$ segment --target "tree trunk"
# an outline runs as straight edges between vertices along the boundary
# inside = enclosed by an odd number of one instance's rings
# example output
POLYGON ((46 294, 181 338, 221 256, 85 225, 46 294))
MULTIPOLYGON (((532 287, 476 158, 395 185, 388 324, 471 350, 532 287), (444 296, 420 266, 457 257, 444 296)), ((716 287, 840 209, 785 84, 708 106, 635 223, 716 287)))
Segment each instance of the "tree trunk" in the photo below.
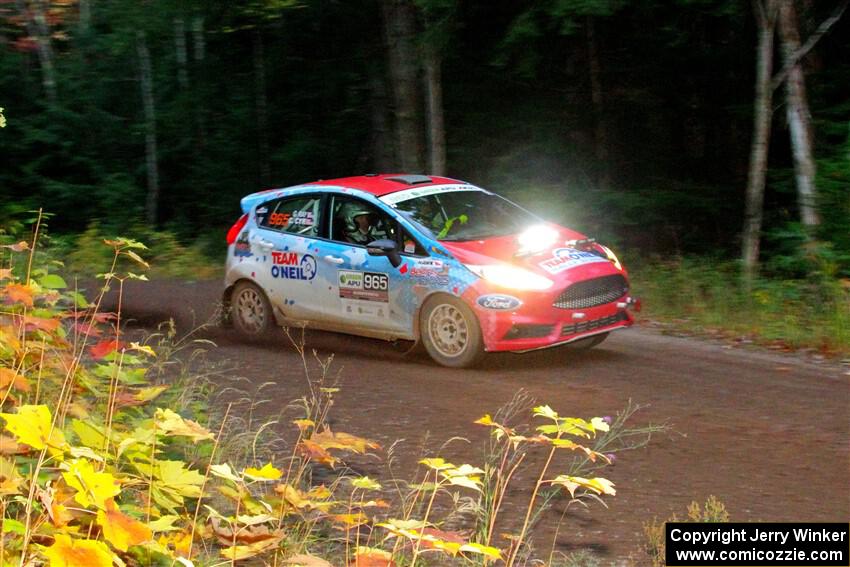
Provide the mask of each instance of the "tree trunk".
POLYGON ((394 97, 399 159, 402 170, 406 172, 422 172, 424 163, 422 145, 423 131, 419 109, 416 50, 414 45, 415 31, 415 9, 409 0, 383 0, 384 27, 388 49, 388 57, 394 97))
POLYGON ((746 193, 744 227, 742 241, 742 256, 745 279, 749 282, 757 275, 759 257, 763 212, 764 193, 772 114, 772 89, 770 83, 773 66, 773 55, 775 20, 775 0, 754 0, 758 33, 756 57, 756 76, 754 106, 753 136, 751 144, 748 178, 746 193))
POLYGON ((384 75, 377 66, 371 66, 370 71, 372 141, 373 166, 376 172, 388 172, 392 168, 393 156, 392 134, 386 111, 388 104, 384 75))
MULTIPOLYGON (((195 16, 192 20, 193 56, 195 67, 195 89, 197 90, 199 83, 203 86, 206 82, 206 75, 203 66, 206 51, 204 25, 204 16, 195 16)), ((204 106, 200 102, 199 96, 199 103, 194 105, 196 118, 199 144, 202 148, 206 146, 207 138, 207 126, 205 110, 204 106)))
POLYGON ((54 56, 50 39, 51 35, 46 18, 46 0, 35 0, 32 4, 32 10, 28 9, 25 0, 17 0, 16 4, 23 20, 28 34, 35 40, 37 52, 42 73, 42 82, 49 103, 54 106, 58 100, 54 66, 54 56))
POLYGON ((271 172, 269 158, 268 123, 268 103, 266 89, 264 47, 262 31, 256 27, 252 31, 252 38, 254 69, 255 95, 255 106, 257 125, 258 149, 258 158, 260 174, 260 181, 263 186, 270 185, 271 172))
POLYGON ((814 228, 821 224, 817 208, 817 191, 815 181, 816 170, 813 154, 813 140, 811 118, 807 101, 803 69, 799 60, 792 64, 796 52, 801 48, 795 7, 792 0, 782 0, 779 9, 779 28, 783 57, 786 63, 791 63, 786 80, 786 110, 793 153, 795 174, 801 220, 811 236, 814 228))
POLYGON ((146 220, 151 225, 156 225, 158 214, 160 192, 158 174, 156 115, 150 54, 147 46, 145 33, 137 30, 137 49, 139 60, 139 70, 141 91, 145 120, 145 138, 147 179, 148 191, 146 201, 146 220))
POLYGON ((427 98, 430 170, 431 174, 442 176, 446 175, 446 151, 444 117, 442 98, 441 59, 434 49, 426 48, 424 52, 424 64, 427 98))
POLYGON ((205 46, 204 23, 204 16, 195 16, 192 20, 193 52, 193 57, 196 62, 202 62, 205 58, 205 46))
POLYGON ((89 33, 91 26, 91 0, 79 0, 79 27, 81 34, 86 35, 89 33))
POLYGON ((189 86, 189 81, 187 67, 188 57, 187 53, 186 34, 184 21, 182 17, 174 19, 175 52, 177 65, 177 69, 178 83, 181 89, 186 90, 189 86))
POLYGON ((599 60, 594 18, 588 15, 586 28, 588 59, 594 126, 594 150, 598 171, 600 172, 598 181, 600 186, 604 188, 610 185, 610 169, 608 165, 608 152, 607 131, 604 114, 603 95, 601 83, 601 68, 599 60))

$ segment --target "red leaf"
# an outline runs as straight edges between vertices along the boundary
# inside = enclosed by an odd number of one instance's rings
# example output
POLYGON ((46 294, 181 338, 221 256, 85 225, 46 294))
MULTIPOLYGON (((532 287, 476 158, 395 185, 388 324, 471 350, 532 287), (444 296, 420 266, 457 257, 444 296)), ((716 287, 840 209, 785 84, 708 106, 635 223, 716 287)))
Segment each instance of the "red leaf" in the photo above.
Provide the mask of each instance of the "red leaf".
POLYGON ((89 348, 90 355, 95 359, 100 359, 115 351, 123 349, 126 345, 121 341, 113 339, 111 340, 107 340, 101 341, 89 348))

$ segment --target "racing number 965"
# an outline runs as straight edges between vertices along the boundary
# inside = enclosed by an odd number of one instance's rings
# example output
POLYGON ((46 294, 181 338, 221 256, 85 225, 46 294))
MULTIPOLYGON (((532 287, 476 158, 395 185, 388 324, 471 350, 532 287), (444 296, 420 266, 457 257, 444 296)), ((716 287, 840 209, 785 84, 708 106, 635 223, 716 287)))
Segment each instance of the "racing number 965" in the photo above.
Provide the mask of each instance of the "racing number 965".
POLYGON ((365 272, 364 277, 364 289, 369 290, 384 291, 388 291, 388 277, 386 274, 365 272))

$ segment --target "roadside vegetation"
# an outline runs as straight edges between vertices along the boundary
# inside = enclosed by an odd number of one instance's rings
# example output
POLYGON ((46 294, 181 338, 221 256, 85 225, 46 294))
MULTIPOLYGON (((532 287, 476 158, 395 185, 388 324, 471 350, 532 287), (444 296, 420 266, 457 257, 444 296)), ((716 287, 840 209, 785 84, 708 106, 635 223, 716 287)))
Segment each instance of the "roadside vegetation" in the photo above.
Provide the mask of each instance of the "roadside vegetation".
POLYGON ((796 279, 757 278, 749 286, 741 279, 739 264, 716 262, 698 258, 680 258, 668 261, 641 262, 631 273, 634 294, 641 298, 644 308, 639 318, 662 323, 667 328, 676 332, 754 343, 781 350, 806 350, 825 355, 846 356, 850 353, 850 279, 836 277, 828 273, 814 272, 811 277, 796 279))
POLYGON ((0 336, 0 456, 1 564, 48 563, 53 566, 166 565, 222 565, 246 560, 275 565, 413 565, 484 564, 527 565, 537 557, 558 565, 554 545, 534 539, 543 513, 557 501, 603 505, 617 490, 601 473, 618 452, 642 446, 659 427, 631 428, 627 423, 637 408, 628 407, 615 417, 569 418, 522 395, 492 415, 470 416, 470 429, 488 429, 487 441, 471 463, 451 463, 436 454, 422 455, 415 479, 375 479, 355 473, 345 462, 351 456, 370 454, 382 458, 389 452, 370 439, 328 427, 337 387, 328 378, 332 360, 314 359, 296 339, 305 369, 305 397, 295 402, 302 415, 286 425, 291 443, 265 442, 270 423, 257 426, 239 404, 254 402, 216 388, 193 370, 195 342, 176 339, 169 331, 146 336, 122 327, 120 304, 127 279, 145 279, 147 246, 126 237, 105 240, 111 256, 98 293, 86 295, 70 288, 57 261, 36 251, 41 218, 36 219, 35 239, 2 244, 0 336), (535 479, 520 510, 505 508, 505 497, 519 475, 535 479), (119 311, 107 314, 100 309, 107 287, 118 293, 119 311))

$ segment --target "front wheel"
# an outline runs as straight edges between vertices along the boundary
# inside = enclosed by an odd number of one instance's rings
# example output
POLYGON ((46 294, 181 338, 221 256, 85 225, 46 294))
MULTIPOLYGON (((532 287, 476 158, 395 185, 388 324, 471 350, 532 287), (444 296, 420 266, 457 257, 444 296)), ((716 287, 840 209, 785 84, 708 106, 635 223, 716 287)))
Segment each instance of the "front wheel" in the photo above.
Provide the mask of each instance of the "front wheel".
POLYGON ((469 307, 460 300, 450 296, 437 296, 426 301, 420 316, 420 332, 423 345, 431 358, 441 365, 454 368, 467 368, 478 362, 484 353, 482 334, 476 317, 469 307))
POLYGON ((243 281, 237 283, 232 294, 230 303, 231 307, 231 319, 236 330, 244 339, 255 340, 265 337, 274 328, 275 322, 270 303, 260 288, 252 283, 243 281))

